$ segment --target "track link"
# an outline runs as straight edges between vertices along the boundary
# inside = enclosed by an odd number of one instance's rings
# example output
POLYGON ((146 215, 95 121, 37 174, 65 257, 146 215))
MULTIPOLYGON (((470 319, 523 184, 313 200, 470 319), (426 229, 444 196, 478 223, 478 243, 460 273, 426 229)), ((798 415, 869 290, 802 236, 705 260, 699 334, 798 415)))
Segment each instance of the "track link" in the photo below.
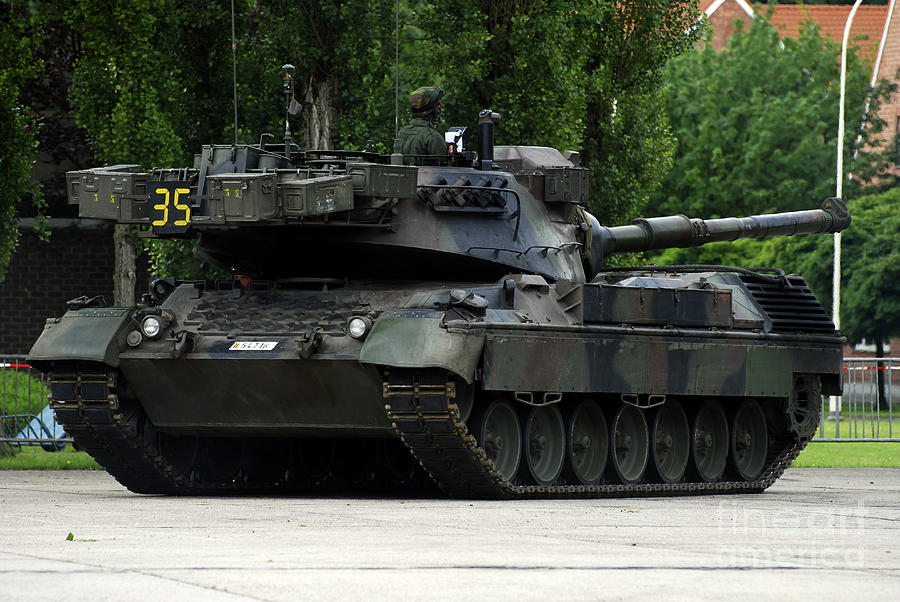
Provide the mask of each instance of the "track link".
POLYGON ((632 497, 748 493, 763 491, 777 479, 805 446, 805 442, 787 446, 777 454, 758 479, 751 481, 690 482, 669 484, 661 483, 538 486, 519 485, 506 480, 500 475, 461 419, 459 408, 455 402, 456 388, 452 380, 444 376, 434 377, 428 372, 420 374, 405 370, 391 370, 383 384, 383 396, 386 400, 385 409, 394 429, 428 473, 445 493, 454 497, 506 499, 513 498, 575 498, 632 497))
POLYGON ((87 452, 118 481, 129 489, 137 493, 202 494, 221 492, 234 488, 227 485, 193 482, 174 467, 142 436, 142 412, 137 408, 122 407, 116 390, 118 373, 103 366, 80 366, 74 369, 50 374, 51 406, 60 422, 79 448, 87 452))

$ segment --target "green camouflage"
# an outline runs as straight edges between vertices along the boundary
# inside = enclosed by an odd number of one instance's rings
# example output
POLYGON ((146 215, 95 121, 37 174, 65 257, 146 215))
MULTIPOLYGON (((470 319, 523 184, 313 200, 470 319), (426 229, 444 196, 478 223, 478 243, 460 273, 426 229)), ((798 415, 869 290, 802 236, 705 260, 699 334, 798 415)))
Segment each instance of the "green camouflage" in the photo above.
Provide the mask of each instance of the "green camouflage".
POLYGON ((399 151, 405 155, 447 155, 447 145, 442 137, 431 123, 424 119, 413 119, 410 123, 399 130, 398 137, 400 144, 399 151))
POLYGON ((420 87, 411 93, 409 97, 410 109, 414 117, 424 117, 431 114, 441 105, 444 92, 442 88, 438 87, 420 87))

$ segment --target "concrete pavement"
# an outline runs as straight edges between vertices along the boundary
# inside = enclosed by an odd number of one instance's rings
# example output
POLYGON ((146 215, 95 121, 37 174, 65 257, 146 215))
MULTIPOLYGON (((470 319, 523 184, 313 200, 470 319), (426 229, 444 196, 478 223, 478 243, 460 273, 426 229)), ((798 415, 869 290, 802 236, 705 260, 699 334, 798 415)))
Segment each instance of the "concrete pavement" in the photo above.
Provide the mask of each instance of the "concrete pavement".
POLYGON ((694 600, 837 599, 900 599, 900 469, 790 469, 766 494, 675 498, 492 502, 433 499, 284 498, 176 498, 132 495, 103 472, 0 472, 0 597, 6 600, 299 600, 452 600, 489 598, 500 600, 690 599, 694 600))

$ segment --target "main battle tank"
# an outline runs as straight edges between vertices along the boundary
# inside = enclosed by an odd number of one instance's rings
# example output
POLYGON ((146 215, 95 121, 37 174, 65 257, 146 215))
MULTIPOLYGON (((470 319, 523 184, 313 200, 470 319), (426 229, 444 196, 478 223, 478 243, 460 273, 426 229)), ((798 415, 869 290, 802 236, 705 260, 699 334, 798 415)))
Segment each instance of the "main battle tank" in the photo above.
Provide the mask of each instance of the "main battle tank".
POLYGON ((492 145, 497 113, 481 112, 477 155, 466 149, 466 128, 451 128, 448 156, 420 157, 345 151, 303 151, 290 144, 205 146, 190 168, 142 170, 136 165, 119 165, 68 173, 68 191, 81 216, 143 225, 150 237, 194 237, 196 255, 237 275, 227 282, 154 280, 138 307, 107 307, 102 297, 74 299, 63 317, 49 320, 27 361, 50 376, 51 407, 76 442, 132 492, 179 494, 421 487, 434 482, 448 495, 481 498, 666 495, 763 491, 779 476, 818 428, 820 394, 839 394, 843 339, 801 277, 775 271, 706 266, 656 266, 604 270, 603 259, 611 254, 751 238, 841 231, 850 221, 840 199, 827 199, 820 209, 751 217, 705 220, 676 216, 642 219, 626 226, 604 227, 586 210, 588 173, 574 155, 543 147, 492 145))

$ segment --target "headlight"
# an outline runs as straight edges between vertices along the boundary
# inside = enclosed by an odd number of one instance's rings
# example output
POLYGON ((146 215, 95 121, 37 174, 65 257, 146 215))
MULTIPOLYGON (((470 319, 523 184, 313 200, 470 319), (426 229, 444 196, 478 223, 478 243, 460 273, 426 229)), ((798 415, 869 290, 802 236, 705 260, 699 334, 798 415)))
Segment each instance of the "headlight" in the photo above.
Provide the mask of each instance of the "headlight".
POLYGON ((350 319, 348 323, 348 331, 351 337, 358 339, 364 338, 371 327, 372 323, 369 318, 357 316, 350 319))
POLYGON ((141 329, 144 335, 150 339, 154 339, 160 336, 167 325, 167 323, 165 319, 159 316, 153 315, 148 315, 141 321, 141 329))

